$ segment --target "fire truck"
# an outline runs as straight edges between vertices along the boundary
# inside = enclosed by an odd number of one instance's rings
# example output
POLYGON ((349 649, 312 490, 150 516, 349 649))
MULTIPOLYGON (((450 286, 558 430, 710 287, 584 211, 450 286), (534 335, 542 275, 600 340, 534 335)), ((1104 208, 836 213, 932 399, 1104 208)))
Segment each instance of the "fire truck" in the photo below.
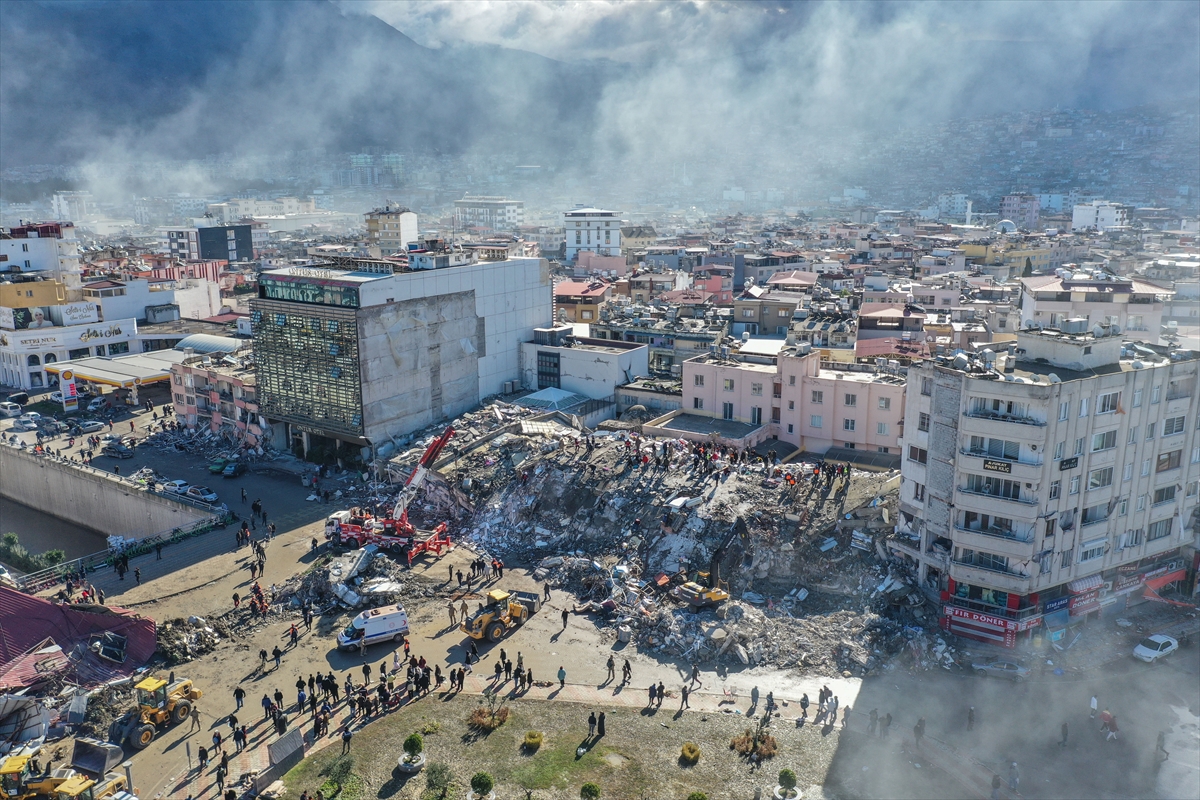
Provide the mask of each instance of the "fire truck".
POLYGON ((347 546, 362 547, 370 544, 406 556, 410 565, 414 559, 424 553, 432 553, 439 556, 453 547, 444 521, 430 531, 416 529, 408 520, 408 507, 419 491, 433 465, 450 439, 455 435, 455 430, 449 426, 441 435, 432 441, 403 486, 389 513, 385 510, 376 515, 367 509, 357 507, 331 514, 326 522, 325 535, 329 541, 347 546))

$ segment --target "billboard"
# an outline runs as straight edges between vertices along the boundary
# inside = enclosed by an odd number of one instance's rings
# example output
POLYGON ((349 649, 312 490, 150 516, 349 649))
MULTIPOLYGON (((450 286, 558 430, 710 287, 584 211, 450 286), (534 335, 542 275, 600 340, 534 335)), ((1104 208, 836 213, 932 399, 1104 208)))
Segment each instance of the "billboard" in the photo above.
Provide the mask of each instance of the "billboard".
POLYGON ((3 307, 0 310, 0 327, 12 330, 18 330, 52 328, 56 326, 50 315, 50 307, 11 308, 3 307))
POLYGON ((99 322, 98 306, 94 303, 86 302, 75 302, 55 307, 56 317, 61 320, 61 324, 65 326, 93 323, 99 322))

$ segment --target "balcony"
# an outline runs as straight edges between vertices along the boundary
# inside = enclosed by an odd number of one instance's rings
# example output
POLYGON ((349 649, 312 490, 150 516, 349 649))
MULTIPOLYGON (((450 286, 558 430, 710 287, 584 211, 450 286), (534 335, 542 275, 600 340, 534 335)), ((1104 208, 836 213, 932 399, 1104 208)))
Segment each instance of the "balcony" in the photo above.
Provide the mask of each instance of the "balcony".
POLYGON ((963 494, 980 497, 1028 506, 1037 506, 1037 499, 1034 497, 1021 497, 1017 498, 1009 497, 972 490, 959 486, 958 491, 963 494))
POLYGON ((961 532, 998 538, 1021 543, 1032 543, 1034 539, 1032 528, 1027 528, 1023 526, 1017 526, 1008 529, 991 527, 987 528, 969 528, 960 523, 955 523, 955 529, 961 532))
POLYGON ((1046 423, 1031 417, 1025 416, 1018 416, 1003 414, 982 410, 969 410, 963 415, 968 418, 1013 423, 1030 426, 1039 427, 1045 427, 1046 423))
POLYGON ((1028 594, 1031 586, 1031 579, 1028 575, 1009 569, 997 569, 952 560, 949 567, 950 577, 956 581, 984 587, 1023 594, 1028 594))
POLYGON ((1011 458, 1003 456, 992 455, 985 451, 963 448, 959 450, 962 455, 994 461, 1000 461, 1034 467, 1041 467, 1044 461, 1040 458, 1032 459, 1011 458))

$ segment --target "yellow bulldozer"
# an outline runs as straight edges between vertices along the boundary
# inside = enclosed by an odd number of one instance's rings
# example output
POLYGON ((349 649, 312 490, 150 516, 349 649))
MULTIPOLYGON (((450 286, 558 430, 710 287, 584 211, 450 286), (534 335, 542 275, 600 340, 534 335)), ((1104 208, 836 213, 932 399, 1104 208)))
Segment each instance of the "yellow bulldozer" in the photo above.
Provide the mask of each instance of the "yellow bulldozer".
POLYGON ((195 687, 190 679, 175 679, 173 674, 166 680, 152 676, 144 679, 135 685, 138 706, 115 724, 116 729, 111 737, 113 741, 120 742, 127 740, 134 749, 141 750, 148 746, 154 739, 159 728, 180 723, 188 719, 192 713, 194 701, 202 696, 203 692, 195 687))
POLYGON ((486 639, 493 643, 499 641, 511 630, 521 625, 541 608, 541 597, 535 593, 525 592, 509 592, 497 589, 487 592, 487 604, 460 624, 460 629, 474 639, 486 639))
POLYGON ((7 758, 0 767, 0 786, 4 797, 10 800, 32 800, 36 798, 53 798, 57 800, 138 800, 129 787, 127 777, 111 770, 125 758, 120 746, 80 737, 75 742, 70 766, 40 773, 33 772, 33 755, 24 755, 7 758))

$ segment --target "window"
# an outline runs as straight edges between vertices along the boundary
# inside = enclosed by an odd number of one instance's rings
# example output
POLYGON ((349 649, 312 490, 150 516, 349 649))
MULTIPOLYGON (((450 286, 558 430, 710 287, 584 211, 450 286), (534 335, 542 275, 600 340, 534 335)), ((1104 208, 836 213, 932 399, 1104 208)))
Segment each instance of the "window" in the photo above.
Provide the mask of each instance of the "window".
POLYGON ((1062 421, 1067 419, 1069 414, 1069 402, 1065 401, 1060 403, 1059 408, 1058 420, 1062 421))
POLYGON ((1175 499, 1176 493, 1176 486, 1172 485, 1157 489, 1154 493, 1152 504, 1155 505, 1171 502, 1175 499))
POLYGON ((1072 563, 1072 551, 1067 550, 1062 552, 1061 557, 1061 562, 1060 564, 1061 568, 1065 569, 1070 567, 1072 563))
POLYGON ((1054 455, 1054 460, 1059 460, 1063 458, 1065 451, 1065 441, 1056 443, 1054 455))
POLYGON ((723 384, 723 390, 729 392, 734 391, 735 385, 733 379, 724 379, 723 384))
POLYGON ((1159 403, 1161 398, 1161 386, 1154 386, 1151 390, 1151 396, 1150 403, 1155 404, 1159 403))
POLYGON ((1140 512, 1145 510, 1146 505, 1147 495, 1143 494, 1138 496, 1136 507, 1136 511, 1140 512))
POLYGON ((756 425, 760 425, 762 421, 762 411, 761 407, 751 407, 750 423, 756 425))
POLYGON ((891 399, 888 397, 881 397, 878 401, 878 408, 882 410, 890 410, 891 406, 891 399))
POLYGON ((969 441, 969 449, 971 453, 1014 461, 1019 459, 1020 443, 998 439, 972 435, 969 441))
POLYGON ((1200 447, 1195 447, 1192 452, 1191 463, 1200 463, 1200 447))
POLYGON ((1114 469, 1111 467, 1104 468, 1093 470, 1088 474, 1088 491, 1107 487, 1112 485, 1114 469))
POLYGON ((924 502, 926 489, 925 484, 915 483, 914 481, 913 500, 920 502, 924 502))
POLYGON ((1181 381, 1173 381, 1168 384, 1167 391, 1167 401, 1188 397, 1191 397, 1191 388, 1189 382, 1181 381))
POLYGON ((918 414, 918 431, 928 432, 930 429, 930 415, 922 412, 918 414))
POLYGON ((1060 496, 1061 490, 1061 483, 1060 479, 1055 481, 1051 482, 1049 489, 1049 499, 1056 499, 1060 496))
POLYGON ((927 450, 910 445, 908 459, 911 461, 922 464, 927 464, 927 450))
POLYGON ((968 473, 966 490, 970 492, 1006 499, 1020 500, 1021 482, 968 473))
POLYGON ((794 425, 789 423, 787 427, 787 432, 791 435, 794 431, 794 425))
POLYGON ((856 426, 856 420, 852 419, 843 419, 843 429, 846 431, 854 431, 856 426))
POLYGON ((1079 492, 1080 484, 1080 476, 1075 476, 1070 479, 1069 490, 1069 494, 1076 494, 1079 492))
POLYGON ((733 420, 734 416, 734 410, 733 403, 728 402, 724 402, 723 407, 722 416, 724 420, 733 420))
POLYGON ((1178 416, 1164 420, 1162 435, 1165 437, 1184 432, 1185 416, 1178 416))
POLYGON ((788 375, 788 382, 789 386, 796 386, 796 375, 788 375))
POLYGON ((815 428, 822 428, 823 424, 823 417, 820 415, 810 415, 810 427, 815 428))
POLYGON ((752 383, 751 390, 752 396, 762 396, 763 392, 763 384, 759 383, 752 383))
POLYGON ((1142 404, 1143 390, 1141 389, 1134 390, 1132 406, 1135 408, 1140 407, 1142 404))
POLYGON ((537 377, 539 390, 547 388, 560 388, 560 353, 539 351, 536 357, 537 377))
POLYGON ((1142 536, 1142 529, 1130 530, 1121 535, 1119 547, 1123 549, 1128 548, 1136 547, 1141 544, 1142 536))
POLYGON ((743 318, 748 318, 752 319, 756 316, 755 309, 743 309, 742 314, 743 318))
POLYGON ((1155 472, 1159 473, 1180 467, 1181 461, 1182 450, 1177 450, 1159 455, 1156 463, 1155 472))
POLYGON ((1114 448, 1116 445, 1116 430, 1111 430, 1105 432, 1094 434, 1092 440, 1092 451, 1095 452, 1114 448))
POLYGON ((1127 516, 1128 498, 1124 498, 1119 501, 1118 506, 1118 516, 1127 516))
POLYGON ((1152 541, 1170 536, 1172 530, 1173 518, 1168 518, 1151 523, 1148 527, 1147 532, 1147 541, 1152 541))
POLYGON ((705 378, 703 374, 695 374, 694 377, 694 386, 699 387, 703 387, 705 378))
POLYGON ((1155 429, 1156 423, 1149 423, 1146 428, 1146 439, 1149 440, 1154 438, 1155 433, 1155 429))
POLYGON ((1127 444, 1133 444, 1136 440, 1137 433, 1138 429, 1137 426, 1131 426, 1129 430, 1127 440, 1127 444))
POLYGON ((921 388, 920 393, 925 396, 930 396, 932 393, 932 378, 921 378, 921 388))
POLYGON ((1141 476, 1146 476, 1150 474, 1151 460, 1146 458, 1142 463, 1141 476))
POLYGON ((1112 392, 1100 396, 1097 405, 1096 414, 1116 413, 1118 406, 1119 392, 1112 392))
POLYGON ((581 310, 581 319, 588 320, 593 319, 593 312, 589 310, 581 310))
POLYGON ((795 408, 795 401, 789 400, 788 403, 788 409, 790 410, 794 410, 795 408))
POLYGON ((844 405, 848 407, 855 407, 857 404, 857 395, 855 394, 846 393, 844 396, 844 405))
POLYGON ((1084 509, 1081 518, 1081 525, 1085 526, 1101 522, 1107 519, 1108 513, 1108 503, 1102 503, 1084 509))
POLYGON ((1122 481, 1130 481, 1133 476, 1133 470, 1134 466, 1133 463, 1124 465, 1122 481))
POLYGON ((888 435, 889 429, 888 423, 879 422, 881 423, 877 423, 877 435, 885 436, 888 435))
POLYGON ((1075 441, 1074 451, 1074 455, 1082 455, 1084 450, 1085 440, 1084 438, 1077 438, 1075 441))
POLYGON ((1089 399, 1085 397, 1080 399, 1079 414, 1080 417, 1086 417, 1088 414, 1089 399))
POLYGON ((703 403, 703 399, 698 397, 693 397, 693 408, 697 410, 702 410, 704 406, 703 403))
POLYGON ((1194 481, 1187 484, 1185 495, 1187 497, 1194 497, 1200 494, 1200 481, 1194 481))
POLYGON ((814 404, 823 404, 823 391, 811 391, 811 402, 814 404))
POLYGON ((1081 563, 1098 558, 1103 557, 1105 548, 1105 540, 1101 539, 1084 543, 1081 547, 1079 562, 1081 563))

